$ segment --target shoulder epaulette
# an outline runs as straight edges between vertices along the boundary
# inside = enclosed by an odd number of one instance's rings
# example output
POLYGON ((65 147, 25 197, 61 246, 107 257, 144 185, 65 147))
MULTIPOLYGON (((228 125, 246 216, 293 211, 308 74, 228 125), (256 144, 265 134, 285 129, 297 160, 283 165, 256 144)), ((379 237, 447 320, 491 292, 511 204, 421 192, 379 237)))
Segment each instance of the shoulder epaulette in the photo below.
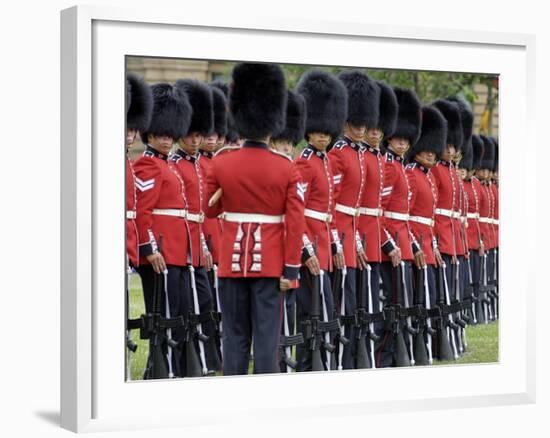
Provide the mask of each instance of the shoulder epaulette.
POLYGON ((274 154, 282 157, 292 162, 293 162, 293 159, 287 155, 272 149, 268 149, 270 152, 274 154))
POLYGON ((143 157, 148 157, 150 158, 155 156, 154 153, 148 150, 146 150, 145 152, 144 150, 143 157))
POLYGON ((303 149, 300 155, 300 159, 301 158, 308 160, 313 156, 313 150, 310 148, 306 148, 304 149, 303 149))
POLYGON ((343 149, 347 144, 348 143, 344 140, 338 140, 333 146, 333 148, 338 149, 343 149))
POLYGON ((385 161, 389 163, 393 162, 394 158, 392 154, 388 152, 386 152, 385 155, 385 161))
POLYGON ((237 146, 227 146, 223 147, 215 152, 214 156, 216 156, 222 153, 223 152, 227 152, 241 149, 241 147, 237 146))

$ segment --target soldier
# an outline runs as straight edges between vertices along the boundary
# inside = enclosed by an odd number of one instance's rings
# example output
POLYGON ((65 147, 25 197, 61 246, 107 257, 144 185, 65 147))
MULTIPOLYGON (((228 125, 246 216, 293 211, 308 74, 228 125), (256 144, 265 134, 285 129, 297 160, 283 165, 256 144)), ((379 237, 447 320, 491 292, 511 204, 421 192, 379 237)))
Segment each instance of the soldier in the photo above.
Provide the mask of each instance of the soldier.
POLYGON ((126 127, 127 131, 126 140, 126 221, 126 239, 127 253, 129 265, 134 268, 138 266, 138 235, 135 221, 137 208, 136 201, 135 172, 131 161, 128 156, 128 152, 134 142, 138 132, 142 133, 146 131, 151 120, 153 104, 151 89, 144 81, 143 79, 134 74, 130 73, 127 76, 127 122, 126 127))
MULTIPOLYGON (((334 317, 334 303, 329 273, 333 271, 335 264, 337 269, 344 269, 343 252, 334 220, 334 180, 330 161, 326 151, 333 138, 338 137, 346 120, 347 108, 347 91, 343 84, 334 76, 326 72, 313 70, 304 74, 296 87, 301 99, 305 99, 306 114, 305 121, 305 133, 308 143, 296 161, 304 191, 306 229, 303 238, 303 265, 300 272, 301 283, 297 293, 297 311, 298 331, 311 316, 312 288, 313 281, 319 281, 323 286, 321 292, 321 317, 327 322, 334 317)), ((307 371, 312 369, 311 351, 307 351, 307 345, 302 345, 297 348, 298 371, 307 371)), ((331 353, 323 345, 322 354, 324 369, 331 370, 331 353)), ((328 333, 331 345, 335 334, 328 333)))
POLYGON ((491 137, 495 146, 495 157, 491 180, 492 182, 491 186, 493 197, 493 224, 495 245, 494 252, 494 257, 493 278, 498 291, 498 275, 499 271, 498 267, 499 261, 498 253, 499 243, 499 201, 498 178, 498 154, 499 150, 498 139, 495 137, 491 137))
POLYGON ((280 66, 269 64, 240 63, 233 69, 229 105, 237 130, 246 140, 241 148, 234 148, 213 158, 207 181, 206 197, 202 201, 208 217, 215 217, 223 212, 223 232, 219 267, 221 304, 223 316, 223 341, 224 345, 223 370, 226 375, 247 373, 251 341, 254 348, 254 373, 272 373, 278 370, 278 347, 281 324, 282 291, 297 287, 300 264, 301 244, 304 228, 304 193, 299 174, 292 161, 268 148, 269 137, 284 127, 287 99, 286 81, 280 66))
MULTIPOLYGON (((420 103, 413 91, 398 88, 394 91, 382 84, 388 97, 393 92, 398 105, 397 128, 394 132, 390 132, 385 142, 386 146, 384 178, 382 194, 383 222, 386 231, 393 239, 400 250, 400 270, 396 270, 392 259, 387 255, 383 253, 380 271, 385 295, 393 305, 397 304, 403 307, 412 307, 413 302, 412 289, 412 271, 411 262, 415 262, 416 266, 420 267, 424 266, 424 255, 409 226, 409 213, 412 195, 405 167, 405 155, 418 137, 420 126, 420 103), (398 283, 400 283, 403 296, 398 296, 398 283)), ((394 353, 396 347, 394 343, 395 337, 386 331, 377 355, 378 365, 384 367, 401 365, 399 360, 394 353)), ((414 365, 414 356, 412 352, 412 341, 408 336, 404 338, 409 341, 410 352, 409 362, 414 365)), ((394 100, 389 97, 388 102, 394 100)))
MULTIPOLYGON (((135 162, 137 209, 136 225, 138 230, 140 264, 137 269, 142 281, 146 312, 151 313, 154 293, 155 275, 163 274, 164 293, 162 307, 164 316, 169 317, 186 316, 186 302, 188 289, 183 278, 183 272, 187 264, 188 248, 188 231, 185 216, 188 207, 183 182, 177 171, 167 158, 176 140, 186 134, 190 123, 192 110, 187 97, 179 92, 170 84, 160 83, 152 86, 153 104, 152 120, 146 132, 141 134, 146 146, 142 157, 135 162), (162 239, 162 248, 158 248, 162 239)), ((184 376, 180 367, 181 353, 179 348, 166 347, 169 370, 169 376, 184 376)), ((171 338, 177 342, 183 342, 185 331, 182 326, 171 331, 171 338)))
POLYGON ((475 170, 479 168, 480 163, 483 152, 483 143, 480 137, 476 135, 472 135, 472 146, 471 155, 464 157, 459 166, 467 171, 464 180, 464 193, 467 200, 467 235, 469 254, 469 258, 467 262, 468 273, 468 282, 471 284, 473 296, 473 305, 471 313, 472 324, 476 324, 482 321, 481 308, 481 304, 479 300, 479 287, 481 283, 481 258, 484 254, 484 247, 479 220, 480 216, 480 193, 482 189, 480 181, 474 176, 475 170))
POLYGON ((204 317, 201 328, 208 339, 202 344, 206 349, 207 370, 214 370, 220 367, 214 343, 214 336, 215 328, 211 313, 212 309, 212 293, 207 273, 212 267, 212 255, 207 246, 203 229, 204 215, 202 208, 205 175, 202 167, 199 163, 201 157, 199 149, 205 137, 214 131, 214 120, 212 91, 208 85, 193 79, 177 80, 175 86, 182 94, 187 95, 192 108, 192 116, 190 125, 187 133, 178 139, 177 144, 178 148, 170 158, 183 181, 188 206, 186 220, 190 235, 190 251, 189 268, 184 272, 185 280, 191 287, 189 305, 194 306, 195 294, 199 302, 200 312, 204 317))
MULTIPOLYGON (((344 235, 343 244, 344 256, 347 273, 344 288, 345 315, 342 321, 345 328, 345 337, 352 340, 354 336, 354 328, 350 318, 355 315, 356 307, 356 284, 357 268, 362 269, 367 267, 367 258, 361 241, 362 237, 359 231, 359 219, 360 209, 366 187, 366 179, 367 171, 365 161, 365 148, 362 144, 363 137, 368 127, 376 124, 378 120, 380 89, 369 77, 357 70, 351 70, 340 73, 339 78, 346 87, 348 94, 348 108, 343 137, 336 142, 328 154, 332 163, 335 191, 334 195, 336 203, 334 217, 341 239, 344 235)), ((354 345, 351 341, 344 349, 343 364, 343 369, 351 369, 355 367, 354 360, 354 345)))
MULTIPOLYGON (((410 187, 411 194, 409 224, 415 239, 420 245, 423 253, 426 268, 428 291, 428 299, 423 300, 427 309, 437 307, 436 267, 440 265, 442 261, 434 231, 435 213, 437 202, 437 189, 435 181, 432 175, 432 168, 436 165, 438 158, 442 156, 445 148, 447 136, 447 123, 443 116, 436 108, 429 106, 423 106, 422 111, 421 136, 413 145, 408 155, 411 162, 407 166, 406 170, 410 187)), ((415 263, 416 270, 420 267, 419 263, 415 263)))
POLYGON ((294 150, 295 146, 303 139, 305 118, 305 102, 302 96, 289 90, 287 103, 285 128, 279 133, 274 134, 271 138, 270 144, 270 148, 283 154, 293 159, 294 150))

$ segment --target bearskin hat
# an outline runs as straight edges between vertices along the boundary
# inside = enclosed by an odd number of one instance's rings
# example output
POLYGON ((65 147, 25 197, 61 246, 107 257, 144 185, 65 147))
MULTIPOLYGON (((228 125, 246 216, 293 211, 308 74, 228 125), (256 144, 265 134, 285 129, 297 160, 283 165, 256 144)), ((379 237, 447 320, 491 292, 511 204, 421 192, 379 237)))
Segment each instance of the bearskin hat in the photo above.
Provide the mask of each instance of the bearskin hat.
POLYGON ((229 110, 228 100, 229 98, 229 88, 227 83, 218 80, 211 83, 211 87, 217 88, 223 92, 225 96, 227 105, 227 112, 226 110, 227 118, 227 131, 225 135, 227 142, 232 143, 237 142, 240 137, 236 129, 234 120, 230 111, 229 110))
POLYGON ((272 140, 285 140, 290 142, 294 145, 298 144, 304 137, 305 129, 305 123, 306 111, 305 100, 303 96, 288 90, 288 96, 286 114, 286 123, 284 129, 280 132, 276 133, 272 136, 272 140))
POLYGON ((214 121, 214 130, 218 135, 224 137, 227 133, 228 126, 227 107, 227 100, 222 90, 216 87, 211 86, 212 95, 213 99, 214 121))
POLYGON ((417 142, 412 146, 410 154, 411 158, 415 155, 423 151, 430 151, 435 153, 437 157, 441 157, 445 151, 447 135, 447 121, 438 109, 432 106, 424 106, 422 109, 420 136, 417 142))
POLYGON ((480 169, 487 169, 491 170, 494 168, 495 154, 495 145, 491 139, 483 135, 479 135, 483 142, 484 152, 480 164, 480 169))
POLYGON ((132 73, 128 73, 126 77, 127 93, 126 109, 127 113, 127 129, 133 129, 144 133, 147 129, 151 120, 153 105, 153 100, 150 86, 140 77, 132 73))
POLYGON ((358 70, 350 70, 339 73, 338 77, 342 82, 347 90, 347 122, 356 126, 361 126, 365 125, 369 128, 373 128, 378 126, 380 107, 380 90, 375 81, 370 78, 365 74, 358 70))
POLYGON ((398 112, 396 128, 391 136, 395 137, 408 139, 411 145, 414 145, 418 139, 420 134, 421 120, 421 105, 414 91, 396 87, 394 90, 398 104, 398 112))
POLYGON ((490 137, 494 144, 495 148, 495 152, 494 159, 493 172, 498 172, 499 149, 499 145, 498 141, 496 137, 490 137))
POLYGON ((143 139, 147 139, 147 135, 154 135, 159 136, 166 135, 176 140, 187 134, 189 127, 191 123, 192 109, 191 105, 186 94, 181 92, 173 86, 167 83, 158 83, 151 86, 153 101, 152 119, 146 132, 141 134, 143 139))
POLYGON ((461 148, 462 157, 459 163, 458 162, 458 167, 470 171, 473 167, 473 153, 472 140, 464 143, 462 149, 461 148))
POLYGON ((461 146, 456 146, 457 148, 461 148, 468 143, 470 143, 473 131, 474 116, 470 104, 465 99, 462 95, 457 95, 452 97, 448 98, 449 101, 454 102, 458 105, 462 128, 463 137, 461 146))
POLYGON ((484 145, 483 141, 479 136, 474 134, 472 137, 472 154, 473 156, 472 169, 480 169, 481 160, 483 156, 484 150, 484 145))
POLYGON ((340 136, 347 118, 348 110, 348 92, 343 82, 333 75, 324 71, 318 70, 312 70, 305 73, 300 79, 296 88, 296 92, 303 96, 305 100, 306 113, 305 122, 305 134, 316 132, 326 133, 330 135, 334 141, 338 136, 340 136))
POLYGON ((379 117, 377 126, 383 133, 386 138, 388 138, 392 136, 396 128, 399 107, 396 95, 393 89, 383 81, 376 81, 380 89, 380 98, 379 117))
POLYGON ((442 114, 447 121, 448 126, 447 131, 447 137, 446 144, 454 145, 456 149, 460 148, 463 142, 463 133, 459 109, 457 103, 442 99, 439 99, 432 103, 442 114))
POLYGON ((187 94, 188 98, 193 110, 192 113, 191 124, 188 133, 197 132, 205 136, 211 134, 214 129, 214 121, 213 98, 211 88, 206 84, 194 79, 182 79, 176 81, 175 86, 181 92, 187 94))
POLYGON ((236 129, 242 137, 254 140, 263 138, 283 130, 285 125, 287 98, 287 89, 285 76, 281 68, 276 64, 250 63, 240 63, 235 66, 232 73, 232 81, 229 87, 229 106, 235 123, 236 129))

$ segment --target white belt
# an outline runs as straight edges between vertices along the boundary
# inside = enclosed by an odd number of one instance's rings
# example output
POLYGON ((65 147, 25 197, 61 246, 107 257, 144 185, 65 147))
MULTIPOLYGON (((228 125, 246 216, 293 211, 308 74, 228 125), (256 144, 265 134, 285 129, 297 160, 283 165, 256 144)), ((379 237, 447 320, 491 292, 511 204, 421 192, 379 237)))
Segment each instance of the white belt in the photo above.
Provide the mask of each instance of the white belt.
POLYGON ((129 219, 136 219, 137 215, 137 212, 134 210, 127 210, 126 213, 126 218, 129 219))
POLYGON ((492 222, 492 218, 484 217, 480 217, 479 220, 479 222, 484 223, 491 224, 492 222))
POLYGON ((479 219, 479 213, 475 212, 476 213, 467 213, 467 218, 470 219, 479 219))
POLYGON ((332 215, 328 213, 325 213, 309 209, 305 209, 303 214, 307 217, 315 219, 323 222, 330 223, 332 219, 332 215))
POLYGON ((350 216, 359 216, 360 212, 358 208, 355 208, 347 206, 340 204, 337 203, 335 206, 335 210, 342 213, 346 214, 350 216))
POLYGON ((204 221, 204 213, 193 214, 188 212, 186 216, 186 219, 189 221, 199 223, 203 223, 204 221))
POLYGON ((433 227, 434 225, 434 221, 432 218, 417 216, 410 216, 409 219, 409 221, 415 222, 433 227))
POLYGON ((226 212, 222 214, 224 219, 229 222, 248 223, 268 223, 272 224, 281 223, 285 220, 283 215, 271 215, 248 213, 242 213, 226 212))
POLYGON ((187 210, 183 209, 153 209, 152 214, 155 215, 161 215, 179 217, 186 218, 188 214, 187 210))
POLYGON ((384 211, 380 208, 375 208, 359 207, 359 211, 361 215, 365 215, 378 217, 382 216, 383 212, 384 211))
POLYGON ((452 216, 452 218, 457 219, 461 218, 461 215, 459 211, 453 211, 452 216))
POLYGON ((499 224, 499 220, 497 219, 492 218, 490 223, 494 224, 492 225, 497 225, 499 224))
POLYGON ((458 218, 460 214, 459 213, 452 210, 436 208, 435 210, 435 214, 448 217, 451 218, 458 218))
POLYGON ((384 214, 385 217, 396 220, 404 221, 408 221, 409 219, 409 214, 403 213, 393 212, 385 211, 384 214))

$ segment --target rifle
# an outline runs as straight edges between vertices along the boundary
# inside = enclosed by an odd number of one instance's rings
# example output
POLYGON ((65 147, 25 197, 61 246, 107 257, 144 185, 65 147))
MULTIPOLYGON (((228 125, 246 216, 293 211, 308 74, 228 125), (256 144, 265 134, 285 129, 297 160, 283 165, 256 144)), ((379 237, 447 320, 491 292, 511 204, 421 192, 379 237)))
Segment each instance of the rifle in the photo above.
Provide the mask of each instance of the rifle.
POLYGON ((415 338, 414 349, 414 354, 415 360, 418 365, 424 365, 431 364, 428 358, 428 352, 431 356, 431 351, 427 351, 432 347, 428 347, 425 342, 425 334, 427 339, 431 344, 431 335, 428 331, 428 318, 427 311, 425 307, 425 298, 427 279, 424 277, 426 276, 425 265, 421 268, 416 270, 415 306, 417 319, 416 320, 416 326, 417 334, 415 338))
POLYGON ((488 285, 487 276, 487 256, 486 251, 483 256, 483 262, 482 267, 483 275, 482 273, 483 283, 479 289, 480 295, 480 299, 482 304, 484 319, 484 323, 488 324, 489 320, 493 319, 491 307, 491 301, 486 296, 493 290, 494 286, 488 285))
POLYGON ((365 270, 358 268, 357 271, 357 304, 355 314, 355 341, 356 363, 356 369, 371 368, 372 364, 367 351, 366 344, 366 340, 368 329, 368 324, 366 314, 366 299, 365 270))
POLYGON ((476 306, 477 298, 475 297, 474 290, 472 272, 470 258, 468 258, 468 266, 469 284, 467 288, 466 286, 465 292, 469 292, 470 301, 471 301, 470 309, 469 309, 471 313, 471 319, 473 320, 473 324, 477 324, 476 306))
POLYGON ((285 292, 283 306, 283 325, 284 335, 280 336, 279 351, 280 362, 281 368, 286 366, 286 372, 289 373, 297 367, 297 361, 292 358, 291 347, 297 345, 304 343, 302 332, 295 335, 290 335, 289 323, 288 320, 286 294, 285 292))
POLYGON ((426 326, 427 338, 428 364, 431 365, 433 364, 432 348, 432 339, 436 332, 432 327, 432 323, 431 319, 434 318, 440 317, 440 310, 437 306, 432 309, 431 307, 429 286, 428 277, 428 268, 425 264, 422 269, 423 273, 423 277, 425 297, 425 306, 427 310, 426 326))
POLYGON ((452 318, 454 322, 457 326, 456 334, 458 347, 458 352, 463 353, 464 349, 462 341, 462 338, 466 324, 460 317, 460 313, 462 309, 462 304, 459 299, 460 289, 460 262, 457 257, 456 264, 451 264, 451 268, 453 280, 452 286, 453 292, 453 300, 450 301, 453 306, 453 310, 454 314, 452 318))
MULTIPOLYGON (((222 336, 223 332, 222 315, 219 295, 218 274, 218 266, 214 263, 211 270, 208 273, 208 277, 214 296, 214 308, 212 312, 212 318, 214 322, 214 351, 212 353, 216 363, 216 369, 220 371, 223 358, 223 343, 222 336)), ((207 241, 207 246, 212 254, 211 247, 211 236, 208 234, 207 241)))
POLYGON ((202 323, 211 321, 212 317, 211 311, 201 315, 195 277, 195 270, 193 266, 189 264, 189 268, 191 283, 191 287, 193 302, 193 306, 189 309, 187 342, 186 355, 190 362, 188 373, 190 377, 213 375, 214 371, 208 369, 205 352, 205 345, 210 338, 202 332, 202 323), (199 349, 199 357, 196 356, 195 341, 197 341, 199 349), (197 363, 197 358, 200 361, 197 363))
MULTIPOLYGON (((338 371, 343 369, 343 358, 344 348, 348 345, 350 341, 345 335, 345 325, 344 321, 346 317, 345 312, 345 281, 347 274, 347 267, 344 265, 343 269, 335 269, 333 277, 332 289, 335 303, 335 309, 339 309, 339 314, 337 314, 337 318, 340 322, 339 330, 337 334, 338 352, 337 367, 338 371)), ((341 245, 343 245, 345 233, 342 233, 341 245)))
POLYGON ((446 275, 446 265, 443 261, 439 271, 442 283, 440 285, 444 294, 444 300, 440 304, 442 319, 447 329, 447 336, 449 337, 452 349, 452 353, 455 360, 459 357, 454 334, 454 333, 459 331, 459 326, 455 324, 452 315, 454 313, 459 309, 456 303, 452 304, 450 299, 450 295, 446 275))

